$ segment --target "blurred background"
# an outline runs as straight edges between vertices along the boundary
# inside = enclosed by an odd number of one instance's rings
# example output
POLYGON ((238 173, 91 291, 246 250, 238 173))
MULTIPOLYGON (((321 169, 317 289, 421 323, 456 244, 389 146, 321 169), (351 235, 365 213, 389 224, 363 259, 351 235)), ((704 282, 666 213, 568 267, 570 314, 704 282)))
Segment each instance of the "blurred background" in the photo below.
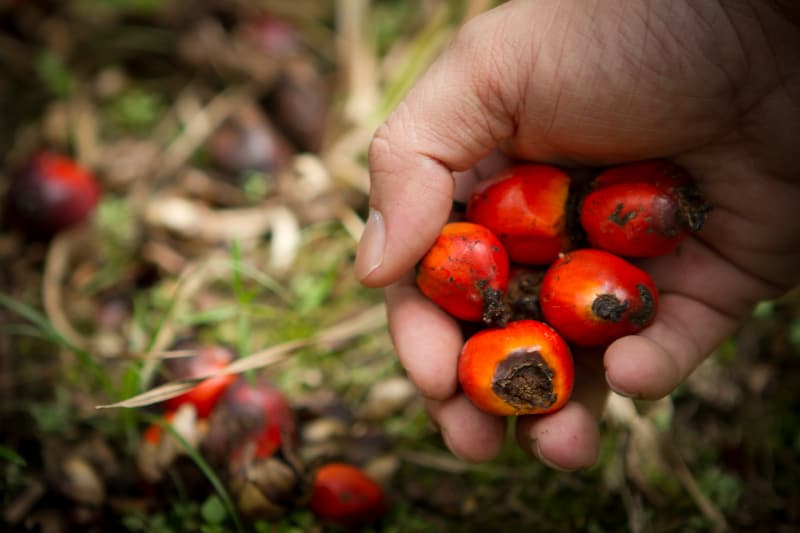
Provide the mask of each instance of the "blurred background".
POLYGON ((80 0, 70 1, 0 0, 0 509, 0 529, 11 531, 264 531, 333 531, 351 526, 327 517, 313 503, 313 480, 317 468, 331 459, 355 465, 380 487, 384 504, 364 519, 365 531, 799 531, 800 523, 800 305, 797 295, 759 305, 750 320, 668 399, 645 403, 612 396, 603 422, 601 459, 594 468, 573 474, 550 471, 511 445, 493 463, 465 464, 448 453, 392 352, 380 291, 362 289, 353 276, 353 258, 368 204, 366 152, 371 134, 464 21, 493 6, 490 0, 207 0, 80 0), (197 382, 228 364, 233 372, 188 402, 186 394, 197 382))

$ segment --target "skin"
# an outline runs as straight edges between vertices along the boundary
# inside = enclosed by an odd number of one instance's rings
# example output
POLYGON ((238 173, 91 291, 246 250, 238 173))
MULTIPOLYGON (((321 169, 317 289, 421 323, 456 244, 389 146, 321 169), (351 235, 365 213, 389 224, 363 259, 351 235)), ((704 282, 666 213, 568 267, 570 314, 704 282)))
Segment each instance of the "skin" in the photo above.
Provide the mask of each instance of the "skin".
POLYGON ((715 208, 702 231, 668 256, 641 262, 663 292, 657 320, 641 333, 617 340, 602 353, 576 353, 576 386, 573 398, 562 411, 544 416, 521 418, 517 426, 518 445, 552 467, 569 470, 593 465, 598 455, 598 422, 609 387, 626 396, 654 400, 671 392, 731 333, 756 302, 782 295, 800 282, 800 226, 795 212, 800 200, 800 11, 797 3, 772 1, 523 0, 509 2, 468 22, 375 135, 369 154, 372 182, 371 215, 358 252, 356 271, 365 286, 386 287, 390 332, 405 368, 420 390, 451 451, 468 461, 486 461, 501 450, 506 421, 477 411, 457 390, 456 359, 464 339, 456 323, 418 293, 409 274, 448 218, 453 198, 512 159, 580 166, 605 165, 657 157, 670 159, 687 168, 715 208))

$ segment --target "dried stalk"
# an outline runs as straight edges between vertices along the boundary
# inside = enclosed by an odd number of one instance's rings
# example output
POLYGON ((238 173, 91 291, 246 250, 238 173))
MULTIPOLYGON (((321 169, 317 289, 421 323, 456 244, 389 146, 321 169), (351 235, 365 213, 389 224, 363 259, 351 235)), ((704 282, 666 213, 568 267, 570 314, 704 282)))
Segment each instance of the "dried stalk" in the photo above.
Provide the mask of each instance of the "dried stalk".
MULTIPOLYGON (((190 389, 198 382, 209 377, 225 374, 236 374, 277 364, 287 360, 297 350, 311 346, 338 343, 363 335, 385 326, 385 308, 382 303, 364 311, 356 316, 325 329, 310 337, 285 342, 239 359, 212 375, 199 377, 195 379, 168 383, 123 401, 112 404, 98 406, 98 408, 140 407, 150 405, 177 396, 190 389)), ((150 361, 155 362, 159 358, 151 356, 150 361)))
POLYGON ((79 349, 86 350, 90 347, 90 340, 74 329, 64 309, 64 304, 62 296, 63 289, 62 285, 65 278, 72 252, 76 246, 85 242, 87 238, 84 227, 59 234, 51 243, 46 257, 44 274, 42 280, 43 305, 46 314, 53 326, 66 340, 79 349))

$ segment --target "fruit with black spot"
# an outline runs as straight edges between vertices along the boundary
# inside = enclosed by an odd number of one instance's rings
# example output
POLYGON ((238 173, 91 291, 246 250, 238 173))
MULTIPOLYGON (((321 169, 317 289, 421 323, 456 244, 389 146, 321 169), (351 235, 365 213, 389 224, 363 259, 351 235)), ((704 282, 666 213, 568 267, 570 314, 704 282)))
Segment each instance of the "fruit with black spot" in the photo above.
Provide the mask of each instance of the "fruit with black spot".
POLYGON ((509 263, 505 249, 496 236, 485 227, 467 222, 456 222, 445 225, 435 242, 420 262, 416 278, 416 284, 422 293, 454 317, 464 320, 477 322, 483 320, 491 322, 491 316, 502 304, 503 295, 508 285, 509 263))
POLYGON ((569 342, 579 346, 604 346, 621 337, 636 333, 650 324, 655 319, 658 303, 658 290, 649 274, 620 257, 606 251, 593 249, 582 249, 563 254, 547 270, 542 281, 540 293, 540 305, 545 320, 552 326, 569 342))
POLYGON ((475 406, 488 413, 500 416, 507 416, 550 413, 559 409, 569 400, 573 388, 574 368, 569 346, 555 330, 543 322, 531 320, 522 320, 508 323, 505 327, 488 329, 478 332, 465 342, 458 361, 458 377, 462 390, 475 406))
POLYGON ((580 224, 590 245, 627 257, 654 257, 668 254, 688 235, 701 229, 711 208, 695 186, 688 172, 680 166, 665 160, 649 160, 610 168, 596 177, 590 190, 581 201, 579 210, 580 224))

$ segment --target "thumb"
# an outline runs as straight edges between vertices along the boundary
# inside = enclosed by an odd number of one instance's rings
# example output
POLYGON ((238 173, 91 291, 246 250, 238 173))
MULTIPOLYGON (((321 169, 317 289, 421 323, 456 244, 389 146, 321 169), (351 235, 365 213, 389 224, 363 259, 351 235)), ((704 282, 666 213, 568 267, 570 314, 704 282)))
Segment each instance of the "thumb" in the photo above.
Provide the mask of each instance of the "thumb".
MULTIPOLYGON (((498 82, 502 69, 495 58, 504 56, 487 42, 486 35, 498 35, 490 29, 498 23, 501 13, 496 9, 471 20, 458 33, 451 44, 433 64, 374 136, 369 152, 371 182, 370 213, 358 250, 355 267, 358 278, 367 286, 383 286, 395 281, 412 268, 430 247, 448 218, 452 205, 454 185, 452 173, 470 168, 513 133, 514 122, 503 103, 502 95, 492 89, 503 85, 498 82)), ((504 79, 512 87, 513 81, 504 79)))

